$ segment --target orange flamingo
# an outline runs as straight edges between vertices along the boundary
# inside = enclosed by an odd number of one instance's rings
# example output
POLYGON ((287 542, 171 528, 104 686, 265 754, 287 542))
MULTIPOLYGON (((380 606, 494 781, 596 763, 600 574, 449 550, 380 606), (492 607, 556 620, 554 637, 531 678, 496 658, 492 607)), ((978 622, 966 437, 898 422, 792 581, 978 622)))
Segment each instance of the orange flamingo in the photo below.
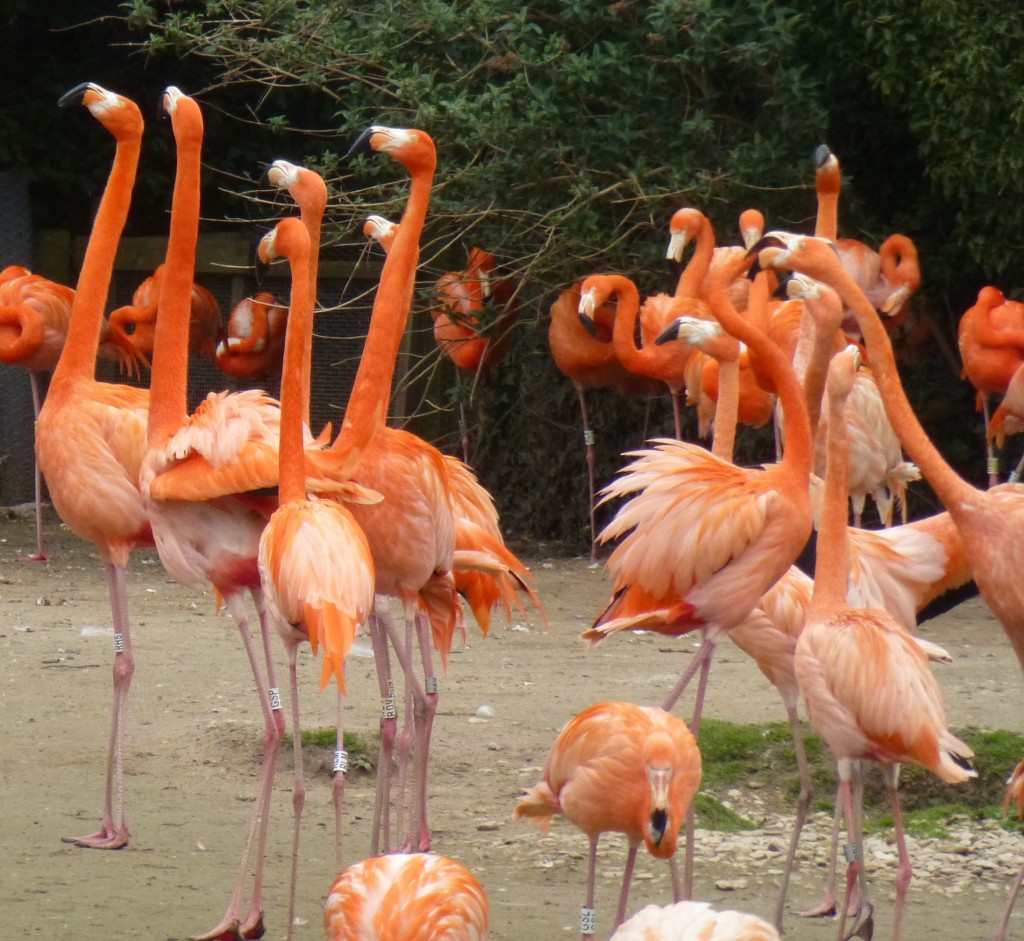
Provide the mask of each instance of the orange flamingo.
MULTIPOLYGON (((635 284, 623 275, 592 275, 585 279, 580 288, 579 314, 585 328, 593 335, 598 335, 593 313, 614 297, 615 312, 612 345, 619 362, 631 373, 663 382, 669 389, 672 401, 675 434, 678 439, 682 437, 681 414, 687 375, 686 369, 690 351, 685 345, 676 344, 669 348, 657 346, 652 339, 639 349, 636 343, 637 323, 640 312, 640 296, 635 284)), ((694 299, 684 299, 676 305, 677 316, 683 316, 689 308, 699 315, 694 299)))
POLYGON ((542 781, 526 790, 515 807, 514 817, 537 825, 546 833, 554 816, 560 813, 587 835, 590 843, 586 899, 581 914, 581 928, 584 939, 594 937, 596 860, 599 837, 604 832, 623 832, 630 843, 616 917, 616 928, 624 920, 633 868, 640 843, 644 843, 653 857, 670 860, 675 897, 678 902, 681 892, 674 856, 680 827, 698 789, 701 776, 701 758, 692 734, 682 720, 661 709, 611 701, 594 704, 571 719, 560 732, 548 756, 542 781))
POLYGON ((770 925, 757 916, 736 911, 715 911, 705 902, 683 901, 662 907, 650 905, 639 911, 619 927, 612 936, 611 941, 780 941, 779 933, 770 925))
MULTIPOLYGON (((309 284, 310 235, 298 219, 285 219, 260 242, 261 261, 283 256, 290 261, 293 280, 284 379, 282 388, 279 505, 260 537, 258 563, 268 608, 288 651, 290 668, 294 663, 297 644, 308 640, 315 654, 323 645, 322 689, 333 674, 341 694, 345 693, 344 664, 359 625, 373 609, 374 571, 367 540, 350 513, 334 500, 311 500, 306 496, 303 448, 303 425, 307 394, 303 386, 304 348, 311 343, 313 314, 309 284)), ((293 699, 293 730, 295 782, 293 851, 287 926, 291 938, 297 877, 299 824, 305 792, 297 699, 293 699)), ((343 748, 342 702, 338 704, 338 748, 343 748)))
POLYGON ((70 841, 82 846, 116 850, 126 844, 130 836, 125 808, 124 743, 127 698, 134 667, 126 593, 126 568, 131 548, 154 545, 138 481, 145 446, 149 391, 95 381, 94 375, 105 302, 118 242, 126 220, 141 147, 143 120, 134 102, 92 83, 83 83, 60 98, 61 107, 81 102, 116 140, 114 163, 93 225, 79 277, 66 341, 36 425, 36 454, 54 505, 63 522, 76 534, 94 544, 104 564, 111 605, 115 640, 113 710, 104 808, 99 832, 70 841))
MULTIPOLYGON (((905 845, 897 788, 897 764, 914 763, 927 768, 949 783, 958 783, 976 775, 968 762, 973 753, 947 730, 941 693, 920 647, 889 614, 878 608, 853 609, 847 601, 848 558, 846 513, 847 437, 845 422, 835 421, 829 437, 825 506, 821 523, 814 586, 808 620, 797 643, 794 667, 812 724, 829 745, 838 763, 849 840, 846 895, 840 914, 839 938, 845 938, 845 920, 855 881, 860 885, 853 934, 870 932, 871 911, 860 861, 862 851, 861 808, 850 787, 858 761, 880 761, 889 786, 899 858, 893 926, 893 941, 898 938, 911 868, 905 845)), ((829 370, 827 393, 837 417, 852 388, 860 355, 854 347, 834 358, 829 370)))
MULTIPOLYGON (((709 290, 711 278, 714 272, 736 257, 746 253, 742 246, 717 246, 713 226, 705 214, 694 207, 685 207, 675 212, 669 226, 670 238, 665 257, 681 263, 687 245, 692 241, 695 245, 694 252, 679 278, 674 295, 677 300, 683 297, 705 298, 709 290)), ((749 286, 746 278, 740 277, 733 280, 728 289, 730 301, 737 310, 745 310, 749 286)), ((758 225, 763 226, 763 217, 756 210, 748 211, 741 216, 741 228, 744 240, 753 238, 758 225)), ((664 328, 671 320, 670 316, 661 323, 664 328)))
POLYGON ((960 533, 964 555, 980 594, 1003 626, 1020 664, 1024 665, 1024 587, 1017 576, 1024 563, 1024 550, 1017 536, 1024 521, 1024 500, 1018 486, 1006 484, 983 491, 973 487, 956 474, 936 449, 915 416, 899 380, 891 343, 872 305, 846 273, 828 241, 776 231, 765 236, 757 250, 761 266, 795 269, 824 282, 835 289, 854 313, 863 334, 890 421, 906 451, 937 494, 960 533))
MULTIPOLYGON (((977 409, 982 411, 986 428, 987 467, 990 487, 999 483, 998 458, 992 448, 991 440, 992 426, 989 400, 993 392, 1005 396, 1015 375, 1024 361, 1024 303, 1008 301, 1000 290, 992 286, 985 286, 979 292, 975 303, 961 317, 958 327, 958 344, 963 365, 962 374, 976 390, 977 409)), ((996 424, 996 430, 1002 427, 1003 419, 1013 399, 996 424)))
POLYGON ((256 378, 281 372, 287 322, 287 308, 276 303, 272 294, 260 292, 253 296, 245 298, 232 309, 224 336, 217 344, 214 355, 217 365, 225 374, 238 378, 256 378))
MULTIPOLYGON (((149 357, 153 350, 161 285, 164 274, 164 265, 160 265, 134 292, 131 304, 115 309, 109 316, 109 328, 123 345, 133 349, 140 357, 149 357)), ((219 303, 207 289, 194 282, 188 289, 191 304, 188 328, 189 352, 213 358, 223 331, 219 303)))
POLYGON ((550 309, 549 344, 556 367, 571 381, 577 393, 582 419, 589 492, 588 507, 591 531, 591 558, 596 561, 597 549, 595 466, 595 449, 596 435, 588 414, 585 391, 587 387, 613 386, 620 394, 652 394, 658 387, 650 379, 635 376, 623 367, 614 350, 612 339, 615 312, 611 304, 603 305, 589 315, 598 327, 594 336, 584 328, 579 317, 580 286, 582 282, 578 282, 557 297, 550 309))
MULTIPOLYGON (((23 366, 29 374, 34 416, 37 421, 41 406, 39 372, 52 372, 58 363, 67 335, 75 292, 70 288, 34 274, 22 266, 9 266, 0 273, 0 363, 23 366)), ((130 347, 119 344, 104 320, 101 325, 98 352, 100 358, 117 361, 131 375, 138 374, 140 359, 130 347)), ((42 484, 40 470, 36 462, 34 478, 37 548, 35 553, 24 558, 26 562, 47 561, 42 515, 42 484)))
MULTIPOLYGON (((645 629, 675 635, 701 630, 703 645, 666 700, 665 709, 673 705, 698 670, 701 676, 691 727, 698 729, 704 689, 713 652, 722 636, 749 615, 759 599, 795 560, 811 531, 811 507, 808 489, 812 445, 803 395, 791 368, 777 348, 737 313, 728 299, 728 286, 751 262, 740 255, 715 272, 709 294, 712 311, 723 327, 763 356, 773 375, 786 415, 786 448, 781 462, 761 469, 742 469, 694 445, 660 439, 653 449, 632 453, 636 460, 604 491, 606 500, 631 495, 602 534, 602 540, 623 537, 606 565, 614 581, 612 598, 583 637, 596 642, 614 631, 645 629)), ((672 340, 680 330, 672 325, 660 339, 672 340)))
POLYGON ((481 885, 463 865, 445 857, 419 853, 368 858, 350 867, 340 874, 330 889, 325 906, 324 921, 328 941, 485 941, 489 923, 489 903, 481 885))
MULTIPOLYGON (((462 271, 445 273, 438 281, 436 288, 439 303, 431 309, 434 337, 441 352, 450 359, 457 369, 472 374, 474 386, 488 374, 507 352, 518 310, 515 298, 516 285, 512 280, 493 276, 496 260, 491 253, 474 246, 470 251, 466 268, 462 271)), ((464 462, 469 463, 469 440, 464 397, 459 396, 461 442, 464 462)))

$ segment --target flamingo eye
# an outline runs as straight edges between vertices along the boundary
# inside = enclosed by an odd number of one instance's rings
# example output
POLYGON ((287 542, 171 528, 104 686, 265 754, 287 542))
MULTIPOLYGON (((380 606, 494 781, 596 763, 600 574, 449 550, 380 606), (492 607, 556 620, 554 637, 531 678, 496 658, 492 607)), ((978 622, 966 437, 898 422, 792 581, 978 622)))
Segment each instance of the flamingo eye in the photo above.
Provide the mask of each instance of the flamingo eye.
POLYGON ((127 321, 124 326, 124 333, 128 336, 132 336, 136 332, 137 326, 134 321, 127 321))

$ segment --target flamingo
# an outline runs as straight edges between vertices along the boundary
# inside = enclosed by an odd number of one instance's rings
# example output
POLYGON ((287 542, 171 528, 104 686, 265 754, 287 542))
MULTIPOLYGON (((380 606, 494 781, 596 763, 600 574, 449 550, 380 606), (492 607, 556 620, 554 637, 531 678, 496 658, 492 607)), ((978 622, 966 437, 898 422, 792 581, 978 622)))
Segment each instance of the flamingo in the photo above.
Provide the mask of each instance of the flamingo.
POLYGON ((594 937, 596 860, 599 837, 604 832, 623 832, 630 843, 615 922, 616 928, 624 920, 633 868, 641 841, 655 858, 669 859, 677 902, 681 894, 674 856, 680 827, 700 784, 701 758, 694 738, 684 722, 664 710, 609 700, 592 705, 571 719, 558 735, 548 756, 542 781, 527 789, 516 805, 513 815, 548 831, 552 817, 560 813, 587 835, 590 843, 586 900, 580 914, 583 939, 594 937))
MULTIPOLYGON (((674 294, 676 300, 685 297, 705 298, 709 290, 712 274, 737 257, 745 254, 746 250, 743 246, 716 246, 714 229, 707 215, 693 207, 684 207, 674 213, 669 226, 670 238, 665 257, 678 263, 682 261, 686 246, 692 241, 695 245, 694 252, 679 278, 674 294)), ((728 288, 729 300, 737 310, 745 310, 749 286, 745 277, 735 278, 728 288)), ((753 239, 758 227, 763 227, 763 216, 755 210, 748 210, 741 217, 740 227, 744 240, 753 239)), ((662 329, 677 315, 666 314, 662 322, 662 329)))
MULTIPOLYGON (((641 347, 636 346, 637 323, 640 312, 640 296, 635 284, 623 275, 591 275, 582 282, 579 313, 584 326, 592 335, 597 335, 597 326, 593 318, 594 312, 611 298, 615 298, 615 314, 612 335, 612 345, 618 360, 629 372, 663 382, 668 387, 672 400, 675 436, 682 438, 681 416, 682 399, 686 385, 688 360, 690 351, 685 345, 676 344, 671 348, 659 347, 651 340, 641 347)), ((680 316, 699 303, 691 299, 684 299, 676 307, 680 316)))
MULTIPOLYGON (((722 326, 764 357, 773 374, 787 421, 785 450, 781 462, 759 469, 742 469, 693 445, 662 439, 652 449, 631 453, 635 459, 604 492, 606 499, 633 495, 602 533, 602 541, 623 537, 605 566, 614 580, 612 598, 583 637, 595 642, 617 631, 645 629, 675 635, 701 630, 704 638, 700 649, 667 698, 663 707, 670 709, 699 669, 701 676, 691 727, 698 729, 705 685, 713 651, 724 633, 747 617, 759 599, 795 560, 812 529, 809 490, 811 443, 804 397, 791 368, 775 345, 735 312, 727 296, 728 286, 751 262, 739 255, 716 272, 709 295, 712 310, 722 326)), ((667 341, 679 334, 678 326, 671 326, 660 338, 667 341)))
MULTIPOLYGON (((993 423, 990 419, 989 397, 994 393, 1005 395, 1024 360, 1024 303, 1008 301, 998 288, 988 285, 980 289, 975 303, 962 316, 958 325, 958 344, 963 365, 962 376, 967 379, 976 390, 977 408, 983 412, 987 438, 986 443, 989 487, 999 483, 998 459, 992 449, 991 438, 993 423)), ((1011 400, 995 425, 996 432, 1002 427, 1011 400)))
POLYGON ((719 912, 712 909, 708 902, 683 901, 662 907, 649 905, 639 911, 616 929, 610 941, 780 941, 779 933, 770 925, 757 916, 730 910, 719 912))
POLYGON ((94 374, 103 316, 118 240, 125 224, 141 146, 143 119, 135 103, 94 83, 82 83, 60 98, 60 107, 81 103, 117 141, 113 166, 94 221, 75 294, 67 338, 36 425, 36 455, 54 505, 62 520, 73 532, 95 545, 104 564, 114 627, 113 709, 104 807, 100 829, 94 834, 68 840, 84 847, 115 849, 125 846, 130 836, 125 806, 124 743, 127 697, 134 668, 126 590, 126 567, 131 549, 154 544, 138 481, 140 467, 145 451, 149 391, 95 381, 94 374))
POLYGON ((276 303, 272 294, 260 292, 251 297, 244 298, 232 309, 224 336, 217 344, 214 355, 216 364, 225 374, 238 378, 254 378, 281 372, 287 321, 287 308, 276 303))
MULTIPOLYGON (((308 640, 315 654, 323 645, 322 689, 333 674, 341 695, 345 692, 344 663, 359 624, 368 616, 373 606, 374 572, 367 539, 349 512, 337 501, 309 499, 306 494, 303 455, 303 414, 307 398, 302 372, 304 348, 312 342, 312 310, 308 281, 310 242, 308 233, 299 220, 285 219, 260 242, 261 261, 285 256, 291 265, 293 280, 285 370, 282 390, 279 505, 260 536, 258 565, 269 611, 288 651, 290 669, 294 669, 296 645, 308 640)), ((295 823, 287 926, 289 939, 292 933, 297 872, 299 824, 305 792, 297 700, 293 698, 294 788, 295 823)), ((338 748, 343 746, 342 709, 339 701, 338 748)))
MULTIPOLYGON (((450 359, 457 369, 474 375, 474 384, 484 378, 506 353, 511 339, 511 331, 519 312, 515 299, 516 285, 511 279, 494 277, 495 258, 491 253, 474 246, 470 251, 466 268, 462 271, 445 273, 437 282, 436 290, 439 303, 431 309, 434 338, 441 352, 450 359)), ((463 460, 469 464, 469 441, 464 399, 459 396, 460 426, 463 460)))
MULTIPOLYGON (((41 406, 39 373, 51 371, 56 367, 66 339, 75 292, 70 288, 34 274, 22 266, 9 266, 0 273, 0 363, 23 366, 29 374, 34 416, 37 421, 41 406)), ((129 346, 119 343, 103 320, 100 330, 98 357, 116 361, 131 375, 138 372, 140 359, 129 346)), ((34 476, 36 535, 37 545, 36 552, 25 557, 22 562, 48 561, 42 518, 42 480, 37 461, 34 476)))
POLYGON ((824 240, 782 232, 768 233, 756 249, 761 266, 798 270, 833 287, 853 311, 864 337, 889 418, 906 452, 935 491, 959 531, 965 562, 973 574, 979 593, 1001 623, 1019 661, 1024 667, 1024 588, 1017 575, 1024 563, 1024 548, 1017 537, 1024 520, 1024 491, 1014 484, 1005 484, 983 491, 968 484, 943 459, 916 418, 901 385, 890 341, 871 303, 844 270, 832 246, 824 240))
MULTIPOLYGON (((131 304, 115 309, 109 316, 110 333, 118 337, 122 345, 132 349, 141 357, 148 357, 153 353, 159 301, 164 275, 164 265, 160 265, 134 292, 131 304)), ((196 282, 188 288, 191 304, 188 328, 189 352, 213 358, 223 331, 219 304, 210 291, 196 282)))
MULTIPOLYGON (((875 608, 852 609, 847 600, 848 554, 845 513, 847 464, 845 422, 835 421, 829 437, 825 504, 818 543, 814 587, 808 619, 797 643, 794 668, 812 725, 827 743, 837 760, 847 824, 847 883, 837 936, 843 940, 848 907, 855 881, 860 889, 852 934, 871 938, 871 911, 860 861, 862 853, 861 808, 851 789, 856 763, 865 759, 880 762, 889 787, 899 859, 893 926, 893 941, 899 937, 906 890, 912 874, 904 838, 898 795, 898 764, 911 762, 927 768, 949 783, 959 783, 977 775, 970 766, 971 750, 948 731, 941 693, 920 647, 886 611, 875 608)), ((833 411, 839 415, 853 385, 860 357, 856 347, 850 347, 830 364, 827 391, 833 411)))
POLYGON ((330 889, 325 906, 324 921, 328 941, 485 941, 489 922, 489 904, 482 886, 463 865, 446 857, 418 853, 372 857, 350 867, 340 874, 330 889))
POLYGON ((596 524, 595 450, 596 435, 588 415, 585 388, 595 386, 612 386, 622 394, 651 394, 658 387, 648 379, 635 376, 625 369, 616 355, 612 341, 612 325, 614 313, 610 305, 603 306, 589 315, 598 324, 596 336, 589 333, 579 320, 580 281, 562 293, 551 306, 548 340, 555 365, 572 383, 577 393, 582 419, 589 494, 588 508, 591 533, 591 560, 597 559, 598 531, 596 524))

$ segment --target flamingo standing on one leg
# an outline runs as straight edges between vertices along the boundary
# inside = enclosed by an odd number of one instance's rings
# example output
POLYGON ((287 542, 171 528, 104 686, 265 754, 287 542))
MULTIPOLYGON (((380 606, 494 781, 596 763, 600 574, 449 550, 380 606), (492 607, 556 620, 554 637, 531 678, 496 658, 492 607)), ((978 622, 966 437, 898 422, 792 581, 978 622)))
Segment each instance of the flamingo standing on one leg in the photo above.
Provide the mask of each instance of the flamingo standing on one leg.
MULTIPOLYGON (((838 762, 848 833, 846 896, 840 914, 839 939, 843 939, 848 906, 856 880, 860 889, 852 935, 871 937, 871 911, 862 870, 861 808, 850 790, 855 764, 865 759, 881 762, 889 786, 899 858, 893 926, 893 941, 899 937, 906 890, 912 874, 904 840, 897 788, 899 764, 909 762, 925 766, 947 782, 958 783, 976 775, 968 762, 973 753, 947 730, 941 693, 920 647, 886 611, 876 608, 852 609, 847 601, 848 556, 846 514, 847 438, 845 421, 834 421, 829 436, 825 505, 818 540, 814 588, 808 620, 798 639, 794 664, 797 678, 813 726, 829 745, 838 762)), ((828 395, 837 418, 853 386, 860 353, 853 347, 835 357, 829 370, 828 395)))
MULTIPOLYGON (((440 303, 431 309, 434 338, 441 352, 451 360, 457 370, 473 374, 473 385, 482 380, 507 352, 518 310, 515 300, 516 285, 509 278, 493 277, 496 260, 491 253, 474 246, 470 251, 466 267, 463 271, 446 273, 438 280, 436 289, 440 303)), ((464 399, 460 394, 459 401, 461 442, 464 462, 469 463, 469 438, 464 399)))
POLYGON ((586 900, 580 916, 583 939, 594 937, 596 857, 600 834, 619 831, 627 836, 629 848, 616 917, 615 927, 624 921, 633 867, 641 841, 653 856, 670 860, 676 902, 682 894, 674 857, 679 831, 701 779, 701 757, 692 734, 683 721, 663 710, 620 702, 600 702, 582 711, 561 730, 549 754, 542 782, 527 789, 516 806, 514 816, 537 824, 546 834, 552 817, 561 813, 588 836, 590 843, 586 900))
MULTIPOLYGON (((33 274, 21 266, 10 266, 0 273, 0 363, 23 366, 29 374, 34 416, 38 420, 41 404, 39 373, 52 371, 58 363, 67 335, 75 293, 73 289, 33 274)), ((98 352, 100 358, 117 361, 130 375, 137 374, 141 360, 130 346, 121 344, 104 321, 101 325, 98 352)), ((42 484, 40 470, 36 462, 34 478, 37 549, 35 553, 24 558, 26 562, 47 561, 42 515, 42 484)))
MULTIPOLYGON (((291 262, 293 281, 284 377, 282 389, 279 505, 259 539, 259 568, 269 610, 288 650, 290 667, 294 667, 296 646, 307 639, 315 652, 323 645, 322 689, 333 674, 341 696, 345 693, 344 662, 359 625, 372 611, 374 592, 374 570, 367 540, 350 513, 334 500, 311 500, 306 496, 303 456, 303 422, 308 393, 304 387, 302 362, 312 338, 312 304, 309 283, 310 237, 300 221, 286 218, 260 242, 260 256, 265 262, 283 256, 291 262)), ((288 914, 288 938, 292 935, 297 874, 299 825, 304 794, 300 733, 296 702, 293 733, 295 757, 295 823, 288 914)), ((338 739, 343 744, 343 727, 339 702, 338 739)))
POLYGON ((36 425, 36 454, 55 508, 69 529, 95 545, 105 566, 115 637, 113 716, 107 766, 107 784, 100 831, 71 841, 81 846, 114 849, 125 846, 130 836, 125 808, 124 745, 127 698, 134 667, 126 592, 126 570, 130 549, 154 544, 138 480, 145 449, 149 391, 95 381, 94 374, 105 303, 119 238, 125 224, 141 146, 143 120, 135 103, 90 82, 70 90, 60 100, 61 107, 81 102, 117 141, 113 165, 91 232, 76 291, 66 341, 36 425))
POLYGON ((481 885, 463 865, 446 857, 424 854, 398 854, 367 859, 350 867, 340 874, 330 889, 325 906, 324 920, 328 941, 485 941, 489 922, 489 903, 481 885))

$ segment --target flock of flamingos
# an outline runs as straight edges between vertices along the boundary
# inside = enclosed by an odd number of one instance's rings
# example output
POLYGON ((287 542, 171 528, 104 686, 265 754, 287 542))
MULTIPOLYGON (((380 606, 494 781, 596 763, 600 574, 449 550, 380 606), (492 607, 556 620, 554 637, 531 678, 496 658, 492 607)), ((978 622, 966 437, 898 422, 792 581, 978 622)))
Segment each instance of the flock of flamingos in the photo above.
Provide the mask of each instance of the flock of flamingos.
MULTIPOLYGON (((913 243, 894 235, 877 252, 837 236, 839 161, 824 147, 816 155, 819 208, 814 236, 769 231, 756 211, 740 218, 745 248, 717 248, 706 216, 687 208, 672 217, 669 257, 696 245, 673 294, 641 299, 632 281, 619 275, 592 275, 563 293, 551 309, 550 342, 555 361, 580 392, 594 507, 593 441, 583 393, 586 386, 664 383, 674 397, 677 438, 652 441, 602 493, 619 508, 599 540, 617 542, 606 563, 613 591, 585 637, 594 644, 621 630, 701 635, 700 649, 660 708, 601 701, 572 718, 553 744, 542 780, 522 794, 514 815, 544 828, 561 813, 591 841, 581 935, 595 936, 595 860, 601 833, 621 831, 629 842, 614 939, 778 939, 788 879, 811 794, 797 711, 800 699, 838 764, 837 829, 845 821, 846 880, 841 900, 831 883, 814 914, 837 914, 839 938, 872 937, 873 915, 862 860, 862 763, 879 762, 890 788, 899 857, 892 936, 897 939, 911 870, 899 816, 898 766, 914 762, 952 783, 974 777, 970 749, 951 734, 930 662, 949 659, 945 651, 912 635, 917 614, 929 601, 973 579, 1024 663, 1023 490, 1012 482, 978 490, 951 470, 918 423, 903 391, 883 317, 897 317, 920 281, 913 243), (702 774, 696 736, 713 654, 726 633, 753 658, 781 695, 790 717, 803 786, 774 922, 692 901, 693 801, 702 774), (670 864, 675 903, 626 916, 633 863, 641 845, 670 864), (867 495, 889 525, 910 480, 929 481, 946 509, 933 517, 874 531, 857 526, 867 495), (778 462, 745 469, 731 462, 737 423, 762 424, 775 418, 778 462), (677 440, 684 393, 713 431, 712 450, 677 440), (689 725, 670 711, 695 676, 699 685, 689 725), (813 580, 793 564, 817 531, 813 580), (676 865, 677 842, 686 825, 683 873, 676 865)), ((266 173, 269 184, 290 194, 300 214, 280 221, 259 243, 260 261, 286 260, 291 272, 290 302, 256 297, 217 350, 243 376, 261 371, 249 355, 280 360, 280 402, 257 390, 212 394, 190 415, 186 395, 190 349, 218 338, 188 325, 203 321, 204 292, 194 284, 203 122, 198 104, 173 86, 161 98, 176 141, 177 163, 166 261, 127 313, 103 317, 114 260, 130 203, 144 125, 136 103, 89 82, 66 93, 60 105, 82 104, 116 141, 115 155, 75 291, 13 267, 0 272, 0 360, 53 374, 36 422, 36 456, 54 506, 71 531, 95 544, 105 566, 115 634, 113 713, 104 810, 98 831, 69 841, 100 850, 126 846, 124 731, 133 664, 125 575, 131 549, 155 545, 169 575, 187 585, 212 585, 234 617, 255 677, 266 730, 257 797, 237 878, 225 916, 202 939, 257 938, 264 933, 262 885, 273 772, 286 723, 271 656, 271 628, 285 644, 293 730, 300 727, 295 651, 305 641, 323 658, 321 685, 338 687, 338 738, 333 779, 338 867, 344 854, 344 659, 364 623, 373 643, 383 707, 371 857, 342 871, 326 899, 325 926, 329 939, 479 939, 487 933, 488 903, 482 887, 460 863, 430 853, 426 764, 437 693, 434 659, 446 659, 466 600, 484 630, 494 610, 539 605, 528 570, 503 544, 493 502, 466 464, 385 423, 389 391, 410 305, 436 161, 434 142, 425 131, 373 126, 355 146, 386 155, 409 171, 408 199, 399 224, 372 217, 364 230, 386 250, 366 345, 341 427, 312 434, 308 426, 310 355, 320 232, 328 191, 318 174, 278 159, 266 173), (151 355, 149 390, 94 380, 97 355, 118 358, 131 370, 151 355), (406 680, 406 721, 399 735, 391 653, 406 680), (396 626, 387 609, 386 598, 400 599, 405 623, 396 626), (246 592, 258 611, 258 644, 250 628, 246 592), (249 905, 242 902, 250 865, 255 873, 249 905)), ((986 286, 960 326, 963 363, 985 409, 993 391, 1006 396, 987 428, 993 438, 1020 430, 1024 308, 986 286)), ((441 279, 449 352, 471 371, 493 365, 501 353, 474 333, 473 312, 489 301, 510 309, 512 288, 494 275, 494 258, 476 249, 466 272, 441 279)), ((294 820, 288 936, 292 934, 303 786, 300 735, 294 734, 294 820)), ((1008 800, 1024 801, 1024 761, 1010 781, 1008 800)), ((995 937, 1005 938, 1013 896, 995 937)))

